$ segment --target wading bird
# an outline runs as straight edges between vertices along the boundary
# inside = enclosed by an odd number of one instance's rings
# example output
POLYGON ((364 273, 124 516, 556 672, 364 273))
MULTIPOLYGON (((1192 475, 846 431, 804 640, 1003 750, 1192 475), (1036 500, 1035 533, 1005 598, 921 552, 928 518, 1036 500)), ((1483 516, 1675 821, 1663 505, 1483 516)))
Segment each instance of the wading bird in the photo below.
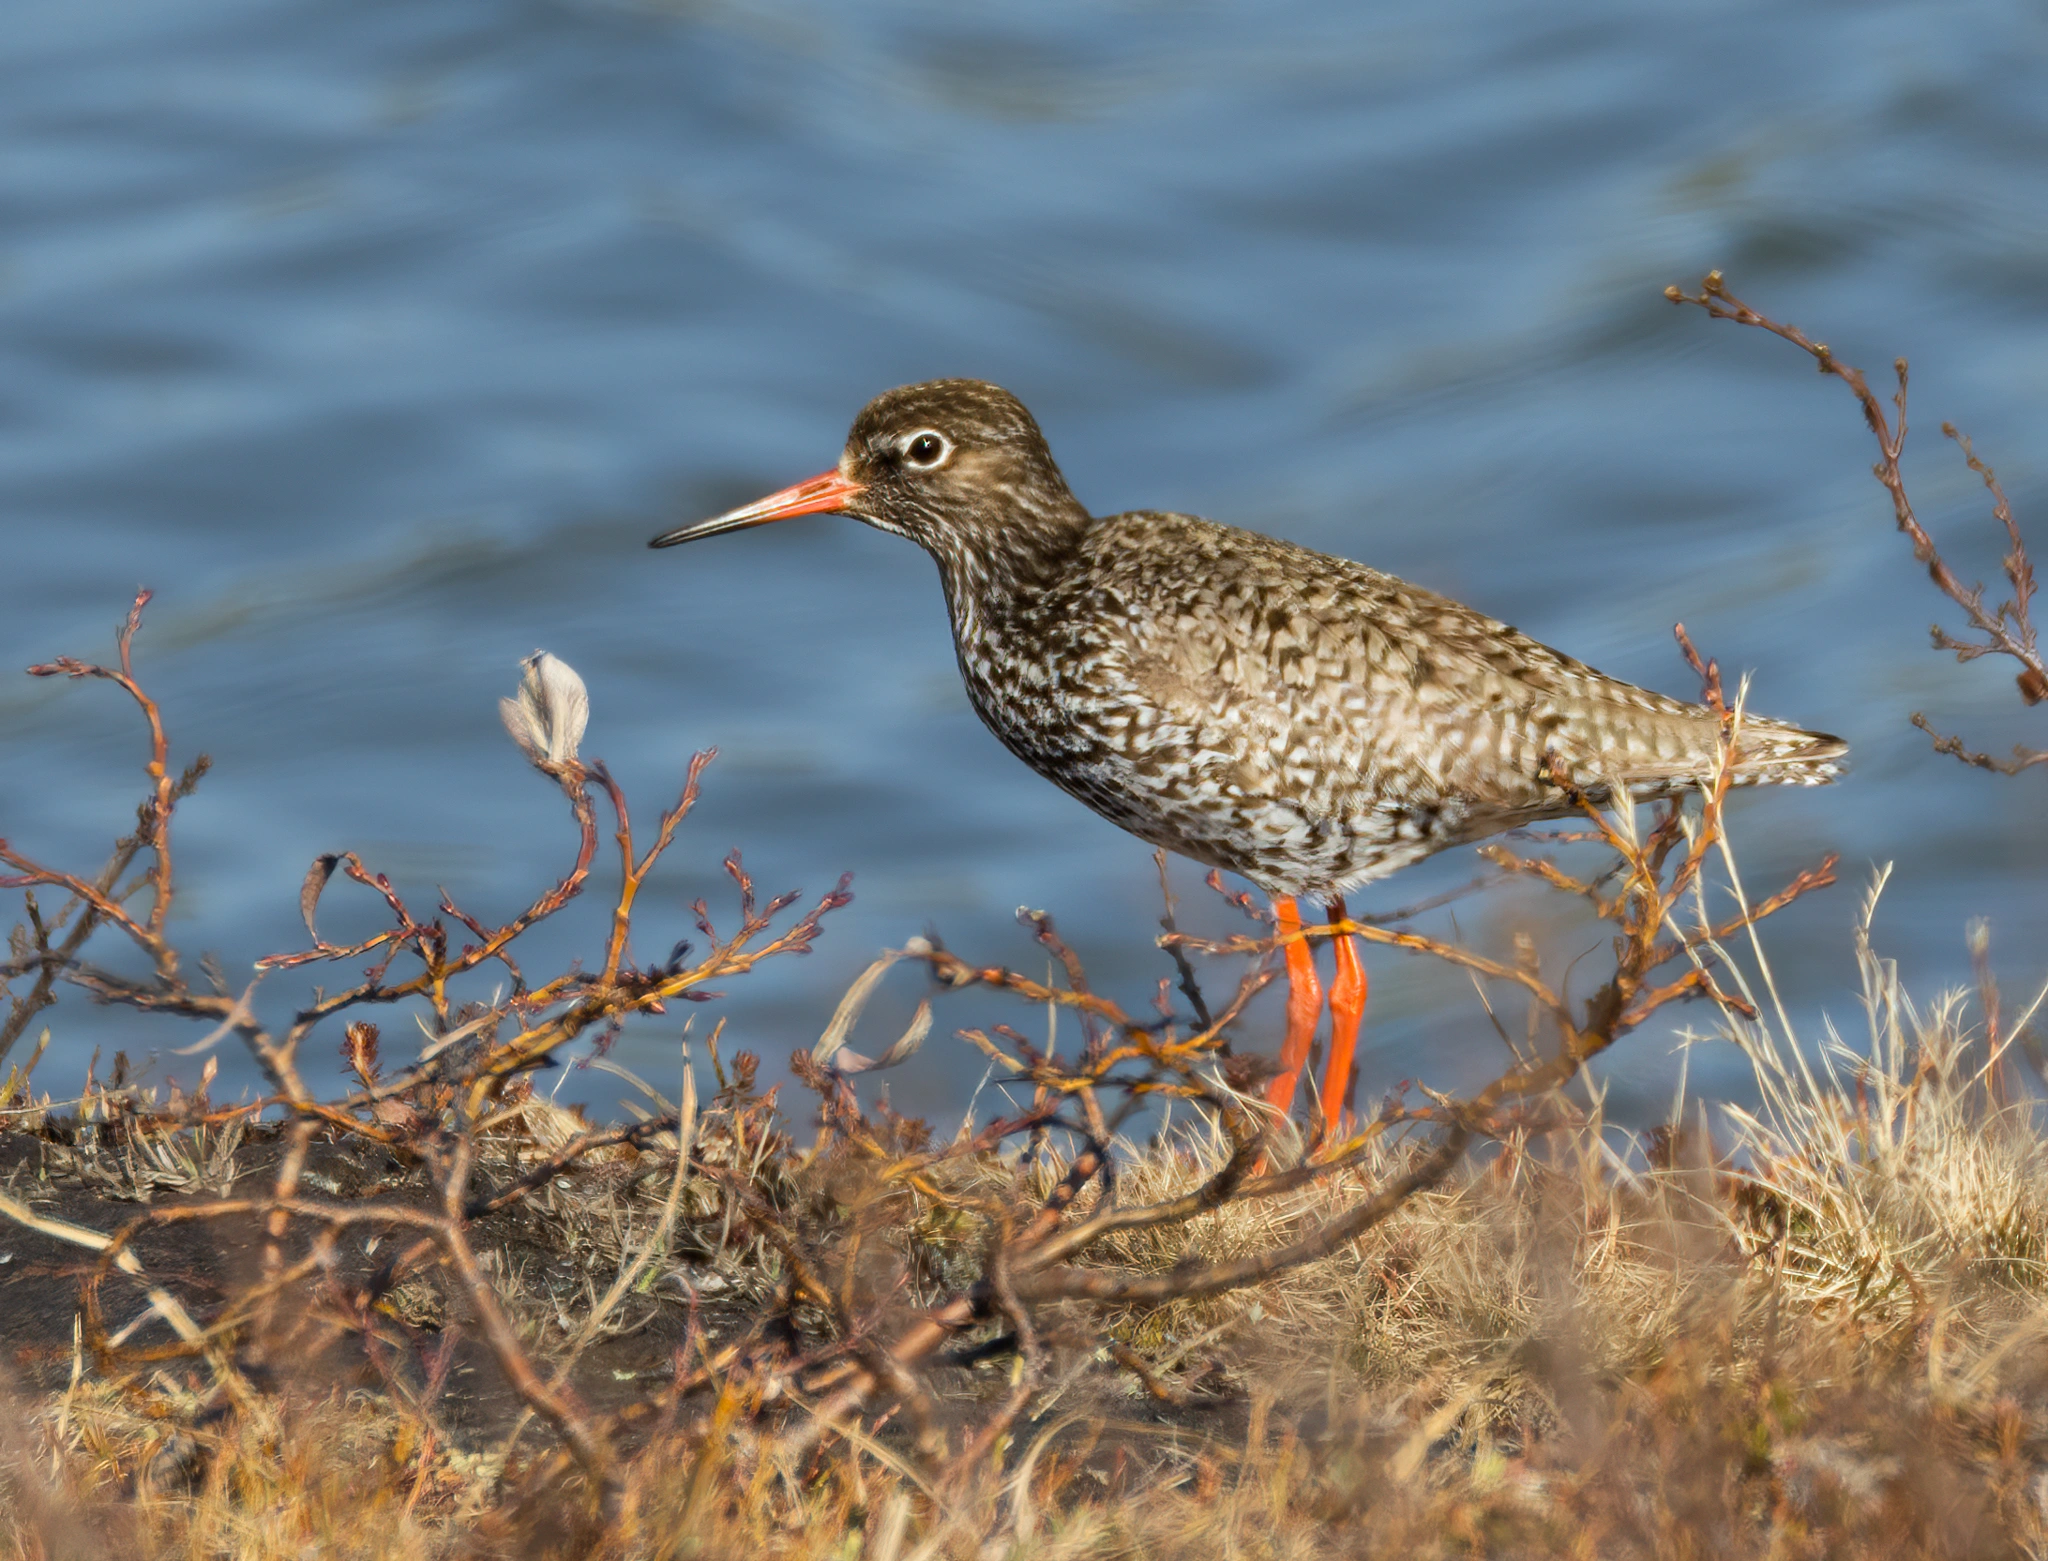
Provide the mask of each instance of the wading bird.
MULTIPOLYGON (((859 412, 836 468, 736 510, 653 538, 659 548, 815 512, 839 512, 919 544, 938 564, 962 673, 974 710, 1011 752, 1096 811, 1146 841, 1246 878, 1272 898, 1281 934, 1298 933, 1304 896, 1344 921, 1346 892, 1442 849, 1576 810, 1574 792, 1600 802, 1620 788, 1642 801, 1708 782, 1717 762, 1720 721, 1712 710, 1625 684, 1453 601, 1365 566, 1185 514, 1142 511, 1094 518, 1071 493, 1026 407, 996 385, 954 378, 885 391, 859 412)), ((1734 757, 1734 783, 1823 784, 1839 774, 1844 742, 1768 719, 1746 718, 1734 757)), ((1322 1111, 1332 1121, 1345 1104, 1368 984, 1352 938, 1337 936, 1322 1111)), ((1307 941, 1286 943, 1286 1035, 1266 1098, 1288 1112, 1319 1021, 1322 994, 1307 941)))

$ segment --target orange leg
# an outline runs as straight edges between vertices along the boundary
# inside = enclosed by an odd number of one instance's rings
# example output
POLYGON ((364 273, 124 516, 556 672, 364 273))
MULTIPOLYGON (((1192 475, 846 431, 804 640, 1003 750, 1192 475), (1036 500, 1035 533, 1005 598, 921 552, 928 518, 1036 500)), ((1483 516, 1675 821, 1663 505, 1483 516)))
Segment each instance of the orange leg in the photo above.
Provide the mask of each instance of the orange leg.
MULTIPOLYGON (((1286 1011, 1287 1025, 1279 1060, 1281 1070, 1267 1085, 1266 1098, 1284 1117, 1292 1108, 1300 1072, 1307 1059, 1322 1007, 1322 990, 1317 977, 1311 945, 1303 939, 1288 944, 1283 952, 1289 988, 1286 1011)), ((1278 931, 1282 936, 1298 932, 1302 924, 1296 900, 1290 896, 1277 896, 1273 899, 1278 931)))
MULTIPOLYGON (((1355 938, 1347 935, 1335 938, 1336 969, 1330 992, 1332 1031, 1330 1050, 1321 1096, 1325 1117, 1332 1125, 1339 1123, 1348 1109, 1355 1049, 1370 985, 1358 954, 1355 938)), ((1330 911, 1333 922, 1346 920, 1348 915, 1342 898, 1331 900, 1330 911)))

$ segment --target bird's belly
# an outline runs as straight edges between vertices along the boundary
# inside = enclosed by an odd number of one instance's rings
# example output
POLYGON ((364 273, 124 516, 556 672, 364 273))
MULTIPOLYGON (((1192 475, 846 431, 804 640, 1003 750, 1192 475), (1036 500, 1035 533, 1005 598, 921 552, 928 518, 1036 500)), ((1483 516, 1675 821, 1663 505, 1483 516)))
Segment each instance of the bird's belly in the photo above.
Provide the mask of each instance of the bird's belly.
POLYGON ((1308 751, 1261 753, 1246 745, 1244 732, 1222 733, 1179 726, 1142 703, 1081 699, 1018 701, 976 686, 971 676, 968 685, 981 718, 1012 752, 1105 818, 1148 842, 1245 877, 1269 893, 1329 896, 1402 867, 1462 838, 1458 811, 1375 796, 1354 775, 1339 774, 1308 751))
POLYGON ((1456 822, 1441 812, 1381 803, 1338 812, 1320 810, 1302 798, 1247 790, 1233 780, 1205 773, 1199 766, 1168 774, 1111 763, 1075 765, 1053 779, 1096 811, 1141 838, 1209 865, 1242 875, 1270 893, 1330 896, 1403 867, 1463 838, 1456 822))

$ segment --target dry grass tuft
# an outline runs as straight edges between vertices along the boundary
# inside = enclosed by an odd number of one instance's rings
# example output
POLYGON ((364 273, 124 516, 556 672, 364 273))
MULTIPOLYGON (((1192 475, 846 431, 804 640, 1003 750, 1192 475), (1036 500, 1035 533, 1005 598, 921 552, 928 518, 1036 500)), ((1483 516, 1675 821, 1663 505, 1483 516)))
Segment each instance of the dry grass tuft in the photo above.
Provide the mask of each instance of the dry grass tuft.
MULTIPOLYGON (((1713 1141, 1697 1108, 1685 1128, 1629 1139, 1583 1096, 1346 1246, 1237 1291, 1114 1312, 1107 1347, 1058 1307, 1046 1314, 1047 1380, 1009 1437, 968 1464, 929 1459, 898 1410, 794 1454, 754 1375, 736 1367, 633 1435, 609 1518, 590 1518, 573 1464, 529 1452, 509 1471, 491 1439, 465 1439, 375 1390, 296 1382, 225 1410, 189 1369, 110 1382, 82 1368, 69 1388, 21 1407, 4 1449, 8 1543, 13 1554, 416 1557, 495 1555, 1065 1558, 1186 1554, 1279 1557, 1508 1555, 1985 1557, 2048 1554, 2048 1269, 2048 1141, 2010 1045, 1994 1050, 1973 1001, 1957 993, 1916 1011, 1867 937, 1874 887, 1857 934, 1869 1028, 1857 1047, 1832 1034, 1811 1066, 1762 1018, 1723 1031, 1752 1058, 1761 1102, 1713 1141)), ((1086 1258, 1117 1274, 1156 1273, 1272 1249, 1382 1183, 1416 1152, 1383 1142, 1344 1174, 1255 1205, 1225 1205, 1178 1228, 1115 1232, 1086 1258)), ((569 1246, 607 1253, 592 1272, 626 1265, 659 1226, 671 1185, 619 1156, 583 1177, 541 1220, 569 1246)), ((1235 1150, 1226 1136, 1185 1125, 1122 1160, 1119 1199, 1152 1204, 1208 1183, 1235 1150)), ((969 1432, 1008 1396, 1016 1356, 938 1370, 927 1413, 969 1432)), ((721 1216, 707 1202, 672 1222, 656 1271, 700 1271, 721 1216)), ((552 1330, 531 1293, 517 1311, 539 1361, 563 1359, 579 1319, 552 1330)), ((726 1249, 746 1294, 773 1294, 779 1262, 760 1247, 726 1249)), ((801 1157, 786 1140, 779 1191, 802 1186, 801 1157)), ((1001 1169, 982 1160, 953 1192, 1001 1169)), ((1043 1190, 1051 1169, 1012 1167, 1043 1190)))

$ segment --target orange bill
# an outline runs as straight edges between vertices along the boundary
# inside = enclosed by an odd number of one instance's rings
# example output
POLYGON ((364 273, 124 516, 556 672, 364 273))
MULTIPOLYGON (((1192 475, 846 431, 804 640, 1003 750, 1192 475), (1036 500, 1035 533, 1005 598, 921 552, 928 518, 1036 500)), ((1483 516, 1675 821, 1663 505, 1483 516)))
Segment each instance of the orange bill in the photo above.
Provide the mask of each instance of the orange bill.
POLYGON ((842 510, 864 490, 864 486, 832 470, 713 518, 681 527, 653 538, 649 546, 659 548, 807 514, 842 510))

